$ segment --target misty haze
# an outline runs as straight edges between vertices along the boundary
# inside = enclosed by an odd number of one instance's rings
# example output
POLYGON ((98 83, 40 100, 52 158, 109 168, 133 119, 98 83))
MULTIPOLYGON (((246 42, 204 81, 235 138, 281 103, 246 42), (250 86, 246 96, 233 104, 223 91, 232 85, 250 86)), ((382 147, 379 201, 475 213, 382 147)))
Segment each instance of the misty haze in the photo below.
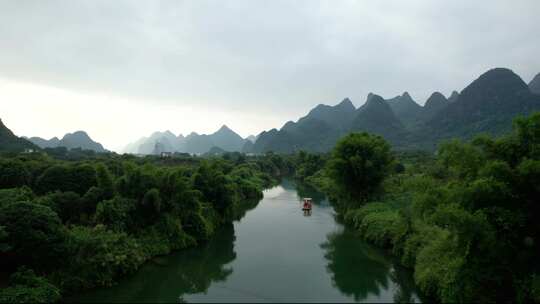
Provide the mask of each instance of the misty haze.
POLYGON ((0 1, 0 303, 73 302, 82 303, 147 302, 540 302, 540 204, 540 85, 539 0, 445 1, 276 0, 48 1, 0 1))

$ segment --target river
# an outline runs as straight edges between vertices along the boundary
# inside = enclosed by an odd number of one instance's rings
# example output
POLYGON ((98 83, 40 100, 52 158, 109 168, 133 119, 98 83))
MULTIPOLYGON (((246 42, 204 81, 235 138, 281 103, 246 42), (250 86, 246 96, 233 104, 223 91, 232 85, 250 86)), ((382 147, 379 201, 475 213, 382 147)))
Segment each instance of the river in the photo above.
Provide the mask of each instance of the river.
POLYGON ((207 244, 153 260, 145 265, 134 275, 121 280, 117 285, 84 293, 71 300, 85 302, 392 302, 397 301, 420 302, 410 273, 396 265, 392 258, 380 250, 366 243, 335 220, 335 214, 329 202, 319 193, 304 187, 297 187, 292 181, 284 180, 280 185, 264 191, 264 196, 255 209, 248 211, 241 220, 221 228, 207 244), (314 197, 314 206, 310 216, 304 215, 300 206, 301 197, 314 197))

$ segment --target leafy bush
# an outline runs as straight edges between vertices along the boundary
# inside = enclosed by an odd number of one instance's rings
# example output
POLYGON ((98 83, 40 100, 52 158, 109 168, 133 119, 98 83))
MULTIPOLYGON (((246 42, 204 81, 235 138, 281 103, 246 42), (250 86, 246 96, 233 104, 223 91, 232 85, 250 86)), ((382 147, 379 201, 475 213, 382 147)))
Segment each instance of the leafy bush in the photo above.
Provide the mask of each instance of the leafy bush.
POLYGON ((65 253, 65 240, 66 234, 61 222, 56 213, 48 207, 28 202, 15 202, 6 204, 0 208, 0 226, 4 226, 4 231, 8 234, 4 238, 10 249, 7 253, 2 254, 2 263, 11 267, 23 265, 27 265, 39 269, 50 269, 56 266, 63 257, 65 253))
POLYGON ((391 209, 388 205, 381 203, 370 203, 358 209, 347 212, 344 219, 358 229, 366 239, 380 246, 390 246, 395 237, 397 225, 399 220, 399 215, 397 211, 391 209))
POLYGON ((0 189, 0 207, 6 204, 14 202, 28 201, 32 201, 33 200, 35 196, 31 189, 28 187, 23 187, 19 188, 5 189, 0 189))
POLYGON ((119 276, 134 272, 147 258, 136 240, 125 233, 120 233, 107 230, 105 226, 99 225, 95 227, 74 226, 69 232, 68 247, 70 258, 67 265, 57 272, 53 274, 52 279, 63 289, 69 291, 96 287, 97 286, 109 286, 113 284, 115 278, 119 276))
POLYGON ((129 227, 133 226, 131 214, 135 206, 133 201, 116 195, 113 199, 100 202, 97 206, 95 216, 95 222, 105 225, 109 228, 116 231, 125 231, 129 227))
POLYGON ((30 172, 22 161, 18 160, 0 160, 0 189, 9 188, 13 188, 20 187, 25 185, 29 185, 31 178, 30 172))
POLYGON ((60 290, 44 278, 36 276, 32 270, 22 267, 18 271, 11 275, 10 280, 10 286, 0 290, 0 303, 52 303, 57 302, 61 299, 60 290))

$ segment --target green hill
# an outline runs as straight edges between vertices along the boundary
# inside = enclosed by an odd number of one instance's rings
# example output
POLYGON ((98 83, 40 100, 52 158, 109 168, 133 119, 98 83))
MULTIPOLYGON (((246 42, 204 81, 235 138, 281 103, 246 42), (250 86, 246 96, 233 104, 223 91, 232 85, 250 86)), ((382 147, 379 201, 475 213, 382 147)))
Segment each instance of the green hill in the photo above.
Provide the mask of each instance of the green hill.
POLYGON ((511 130, 512 121, 515 116, 528 114, 535 110, 540 110, 540 96, 532 94, 524 81, 511 70, 503 68, 496 68, 486 72, 464 89, 457 100, 449 105, 426 123, 426 131, 430 132, 433 139, 438 139, 454 137, 469 138, 475 134, 483 132, 494 134, 501 134, 511 130))
POLYGON ((0 118, 0 152, 21 152, 27 149, 38 149, 38 147, 29 141, 25 139, 18 137, 9 129, 4 125, 0 118))

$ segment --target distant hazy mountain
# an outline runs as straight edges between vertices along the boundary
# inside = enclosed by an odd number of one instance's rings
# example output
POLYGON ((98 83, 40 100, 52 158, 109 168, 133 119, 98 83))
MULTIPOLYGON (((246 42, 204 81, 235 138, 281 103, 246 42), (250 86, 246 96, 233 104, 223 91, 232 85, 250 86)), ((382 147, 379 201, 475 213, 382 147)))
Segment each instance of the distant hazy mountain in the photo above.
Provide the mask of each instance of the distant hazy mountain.
POLYGON ((540 95, 540 73, 539 73, 532 79, 528 86, 530 90, 532 93, 540 95))
MULTIPOLYGON (((186 139, 185 152, 197 154, 205 153, 209 151, 214 145, 209 135, 203 134, 200 135, 195 133, 192 133, 186 137, 186 139)), ((180 151, 183 152, 185 151, 180 151)))
POLYGON ((524 81, 511 70, 503 68, 498 68, 487 71, 462 91, 457 101, 448 105, 445 110, 440 112, 427 122, 427 126, 436 138, 461 137, 467 138, 474 134, 481 132, 486 132, 494 134, 500 134, 510 130, 513 118, 519 114, 528 114, 535 110, 540 110, 540 96, 532 94, 524 81))
POLYGON ((69 149, 80 148, 84 150, 92 150, 96 152, 107 152, 101 144, 94 141, 90 138, 86 132, 82 131, 77 131, 73 133, 67 133, 60 141, 56 136, 48 140, 38 137, 34 137, 28 138, 31 142, 42 148, 46 148, 65 147, 69 149))
POLYGON ((223 125, 219 130, 209 136, 213 145, 226 151, 231 151, 229 152, 237 151, 241 151, 244 145, 245 141, 244 139, 225 125, 223 125))
POLYGON ((414 101, 411 97, 408 92, 405 92, 400 96, 395 97, 386 101, 392 110, 404 125, 409 126, 415 124, 418 120, 422 112, 422 107, 414 101))
POLYGON ((59 139, 56 137, 54 137, 48 140, 38 137, 30 137, 32 138, 28 138, 28 140, 40 147, 43 148, 53 148, 58 147, 60 143, 60 139, 59 139))
POLYGON ((250 135, 244 139, 250 141, 253 143, 257 140, 258 136, 250 135))
POLYGON ((250 140, 246 140, 244 146, 243 146, 241 151, 239 152, 246 153, 252 153, 253 151, 254 142, 250 140))
POLYGON ((221 148, 216 146, 213 147, 211 147, 205 154, 204 152, 204 156, 217 156, 222 155, 227 152, 221 148))
POLYGON ((131 143, 124 148, 124 153, 147 154, 159 154, 162 152, 185 152, 195 154, 202 154, 207 152, 213 147, 217 147, 226 151, 234 152, 235 151, 241 151, 244 145, 247 140, 243 138, 226 126, 224 125, 218 130, 210 135, 202 134, 200 135, 194 132, 185 137, 181 134, 177 137, 171 131, 159 132, 155 132, 149 137, 144 137, 135 142, 131 143))
POLYGON ((291 136, 285 131, 279 131, 275 128, 268 131, 263 131, 259 136, 259 137, 252 147, 252 152, 257 153, 261 153, 269 151, 288 153, 294 151, 294 143, 289 137, 291 136))
POLYGON ((101 144, 94 141, 90 138, 86 132, 82 131, 76 131, 78 132, 70 133, 66 134, 60 141, 59 147, 60 145, 69 149, 78 148, 85 150, 92 150, 98 152, 107 152, 101 144))
POLYGON ((0 151, 5 152, 20 152, 26 149, 39 149, 36 145, 27 140, 23 138, 18 137, 9 129, 4 125, 0 118, 0 151))
POLYGON ((155 132, 148 137, 144 137, 140 139, 136 142, 128 145, 124 150, 125 153, 144 154, 159 154, 162 152, 171 152, 183 150, 183 146, 185 142, 183 135, 175 136, 172 132, 168 131, 162 132, 155 132), (156 153, 156 145, 158 150, 156 153))

